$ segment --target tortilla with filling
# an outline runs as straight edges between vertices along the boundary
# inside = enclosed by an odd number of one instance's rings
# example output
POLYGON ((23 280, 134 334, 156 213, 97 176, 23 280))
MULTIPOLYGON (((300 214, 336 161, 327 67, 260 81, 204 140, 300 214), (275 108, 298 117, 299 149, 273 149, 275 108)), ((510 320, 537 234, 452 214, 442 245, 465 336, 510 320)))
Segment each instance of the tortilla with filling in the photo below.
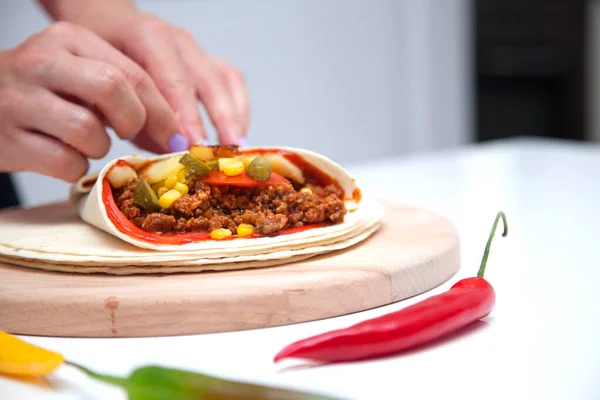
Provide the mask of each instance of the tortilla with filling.
POLYGON ((155 250, 212 251, 234 251, 240 248, 252 248, 267 252, 269 248, 287 243, 291 245, 317 237, 321 243, 362 227, 360 218, 351 218, 363 205, 359 189, 353 178, 339 165, 324 156, 305 150, 289 148, 257 148, 240 151, 234 146, 194 146, 189 151, 163 155, 152 159, 136 156, 123 157, 110 162, 97 174, 82 178, 72 190, 72 198, 77 202, 80 216, 84 221, 138 247, 155 250))

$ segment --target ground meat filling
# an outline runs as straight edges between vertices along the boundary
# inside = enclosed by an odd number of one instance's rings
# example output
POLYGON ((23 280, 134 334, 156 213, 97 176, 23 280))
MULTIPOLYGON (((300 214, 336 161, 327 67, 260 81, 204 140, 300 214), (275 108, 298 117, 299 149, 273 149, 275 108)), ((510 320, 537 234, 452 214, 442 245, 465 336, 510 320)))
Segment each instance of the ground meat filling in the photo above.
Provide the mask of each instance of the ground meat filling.
POLYGON ((295 190, 291 184, 254 188, 243 188, 227 186, 210 186, 201 182, 197 177, 193 177, 188 181, 189 193, 176 200, 172 207, 155 213, 148 213, 141 207, 133 203, 132 197, 138 181, 134 179, 121 189, 112 189, 117 206, 129 220, 144 231, 156 233, 177 232, 179 233, 209 231, 225 227, 235 233, 238 225, 244 223, 253 225, 256 233, 264 235, 274 234, 281 230, 316 223, 338 223, 343 221, 346 211, 343 200, 343 192, 337 185, 330 185, 324 188, 310 186, 314 193, 305 193, 295 190))

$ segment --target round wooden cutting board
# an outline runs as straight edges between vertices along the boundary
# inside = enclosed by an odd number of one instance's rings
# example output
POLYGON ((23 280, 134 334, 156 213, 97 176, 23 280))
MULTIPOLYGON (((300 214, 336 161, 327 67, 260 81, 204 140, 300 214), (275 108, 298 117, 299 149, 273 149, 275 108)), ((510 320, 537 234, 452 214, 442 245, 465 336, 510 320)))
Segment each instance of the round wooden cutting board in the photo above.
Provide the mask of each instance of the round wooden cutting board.
POLYGON ((75 337, 137 337, 210 333, 268 327, 320 319, 364 310, 398 301, 427 291, 446 281, 457 272, 460 262, 459 239, 454 225, 448 220, 430 211, 405 205, 387 204, 383 224, 379 230, 365 241, 347 249, 277 267, 217 272, 182 274, 118 276, 99 274, 86 275, 52 272, 0 264, 0 330, 16 334, 75 337))

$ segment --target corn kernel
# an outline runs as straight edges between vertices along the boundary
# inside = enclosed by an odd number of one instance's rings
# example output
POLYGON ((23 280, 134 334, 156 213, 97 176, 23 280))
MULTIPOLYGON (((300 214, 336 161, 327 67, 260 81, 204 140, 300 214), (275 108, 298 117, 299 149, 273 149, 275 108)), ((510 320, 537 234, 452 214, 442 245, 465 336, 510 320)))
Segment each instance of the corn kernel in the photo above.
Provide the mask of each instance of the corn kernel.
POLYGON ((247 167, 253 159, 257 157, 258 156, 253 156, 249 157, 246 157, 243 161, 245 167, 247 167))
POLYGON ((224 167, 223 172, 228 176, 236 176, 241 174, 244 170, 244 166, 242 162, 240 161, 235 161, 230 163, 224 167))
POLYGON ((179 192, 182 196, 188 194, 189 190, 189 188, 186 184, 179 182, 177 182, 174 187, 175 190, 179 192))
POLYGON ((163 187, 165 186, 161 187, 157 190, 157 194, 159 197, 163 195, 164 194, 170 190, 166 188, 167 187, 163 187))
POLYGON ((182 196, 181 195, 178 191, 171 189, 173 190, 169 190, 165 193, 159 198, 159 203, 160 207, 165 208, 165 209, 170 208, 173 203, 182 196))
POLYGON ((152 188, 157 194, 158 192, 161 188, 162 187, 164 187, 164 182, 161 182, 157 183, 153 185, 152 184, 152 188))
POLYGON ((220 228, 215 230, 211 231, 210 235, 212 239, 218 240, 232 235, 232 234, 231 230, 223 228, 220 228))
POLYGON ((179 182, 183 183, 187 182, 186 174, 189 174, 190 172, 191 171, 187 168, 185 168, 183 169, 177 173, 177 177, 179 181, 179 182))
POLYGON ((237 235, 243 237, 243 236, 247 236, 252 234, 254 230, 254 226, 250 224, 247 224, 243 223, 237 226, 237 235))
POLYGON ((170 175, 165 181, 165 187, 168 189, 173 189, 175 185, 178 181, 178 178, 176 174, 174 175, 170 175))
POLYGON ((233 162, 238 162, 236 159, 232 158, 219 158, 218 160, 219 170, 223 172, 225 167, 233 162))
POLYGON ((300 191, 300 192, 308 194, 312 194, 313 193, 311 189, 309 188, 302 188, 300 191))

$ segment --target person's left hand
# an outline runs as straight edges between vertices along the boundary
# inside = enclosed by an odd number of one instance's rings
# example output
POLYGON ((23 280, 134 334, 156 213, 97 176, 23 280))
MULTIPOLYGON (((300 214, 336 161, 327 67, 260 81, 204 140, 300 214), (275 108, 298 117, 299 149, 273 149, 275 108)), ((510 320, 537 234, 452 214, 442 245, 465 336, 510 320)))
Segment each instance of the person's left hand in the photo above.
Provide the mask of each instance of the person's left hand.
MULTIPOLYGON (((224 144, 240 144, 245 147, 245 138, 249 125, 249 98, 242 73, 229 63, 206 52, 197 44, 191 34, 156 17, 136 12, 127 17, 120 16, 116 21, 95 22, 97 33, 147 71, 167 101, 177 114, 186 137, 196 142, 201 141, 207 137, 197 103, 198 99, 202 103, 217 132, 220 142, 224 144)), ((150 139, 142 133, 136 140, 138 145, 140 141, 150 139)), ((144 142, 142 146, 148 148, 148 144, 144 142)))

